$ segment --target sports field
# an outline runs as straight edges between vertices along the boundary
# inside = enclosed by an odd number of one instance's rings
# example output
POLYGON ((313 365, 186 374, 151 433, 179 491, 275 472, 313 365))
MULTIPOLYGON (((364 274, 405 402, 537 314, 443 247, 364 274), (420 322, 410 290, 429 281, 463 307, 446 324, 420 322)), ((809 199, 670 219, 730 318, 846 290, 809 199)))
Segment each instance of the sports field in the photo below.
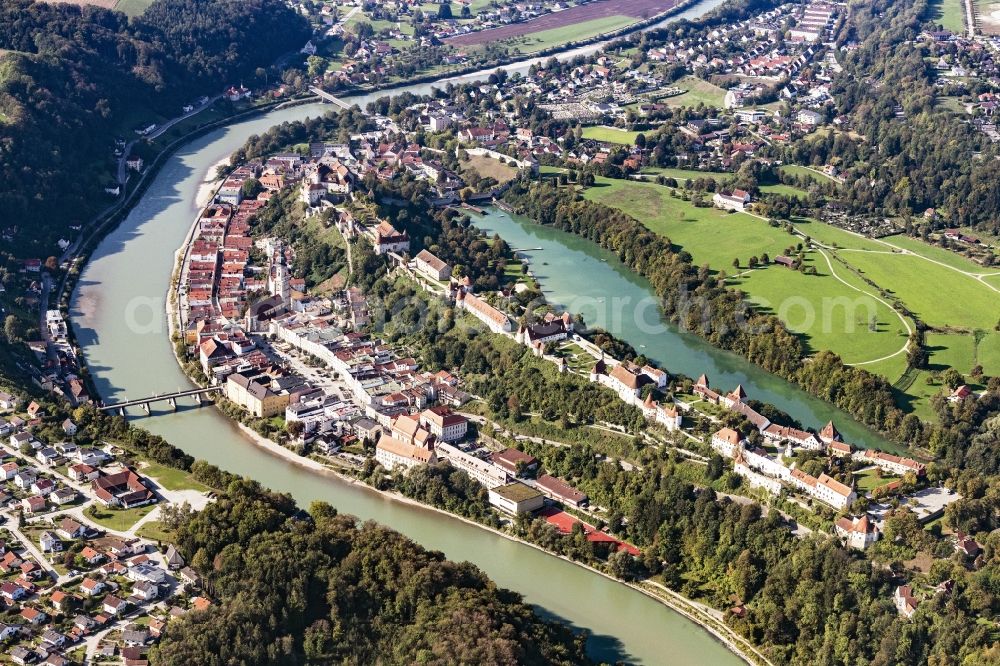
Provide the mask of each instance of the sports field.
POLYGON ((636 138, 641 132, 630 131, 604 126, 591 126, 582 128, 582 138, 598 141, 626 145, 634 145, 636 138))
POLYGON ((694 107, 700 103, 706 106, 723 107, 726 91, 715 85, 694 76, 685 76, 674 84, 687 92, 662 100, 668 105, 674 107, 694 107))
POLYGON ((806 252, 805 264, 816 269, 816 275, 808 275, 776 265, 753 269, 748 268, 749 257, 767 253, 772 259, 803 240, 752 215, 726 213, 713 208, 703 208, 670 196, 670 189, 655 184, 599 178, 596 186, 585 191, 586 198, 623 210, 689 253, 696 265, 707 265, 730 275, 729 284, 745 291, 751 301, 780 317, 791 330, 801 334, 812 351, 828 349, 841 355, 845 362, 871 364, 871 369, 895 381, 905 365, 905 355, 900 353, 907 340, 906 325, 890 307, 864 291, 872 291, 858 278, 842 268, 832 270, 824 255, 815 251, 806 252), (733 268, 733 259, 739 259, 740 268, 733 268))

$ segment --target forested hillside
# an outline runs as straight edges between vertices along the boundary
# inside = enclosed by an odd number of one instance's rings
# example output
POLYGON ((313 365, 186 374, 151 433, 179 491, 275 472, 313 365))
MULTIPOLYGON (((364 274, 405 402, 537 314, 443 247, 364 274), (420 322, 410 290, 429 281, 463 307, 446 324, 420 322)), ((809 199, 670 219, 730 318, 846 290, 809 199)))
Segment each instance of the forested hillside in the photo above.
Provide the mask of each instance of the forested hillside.
POLYGON ((575 638, 568 628, 539 620, 517 594, 500 589, 472 564, 447 562, 441 553, 429 552, 400 534, 370 522, 362 524, 325 504, 314 504, 309 518, 301 516, 290 497, 268 493, 253 481, 233 482, 225 495, 180 525, 177 545, 206 578, 206 586, 223 601, 220 605, 172 623, 165 639, 155 648, 150 661, 164 665, 374 663, 399 664, 587 664, 582 635, 575 638))
POLYGON ((68 227, 82 223, 110 202, 102 188, 113 177, 112 141, 155 113, 170 117, 180 114, 181 106, 199 95, 220 92, 226 86, 252 76, 257 67, 269 65, 283 54, 302 45, 309 35, 307 24, 280 0, 157 0, 142 17, 131 21, 123 14, 95 7, 35 2, 31 0, 0 0, 0 177, 5 185, 0 190, 3 229, 18 228, 13 245, 24 253, 52 254, 51 242, 67 233, 68 227))

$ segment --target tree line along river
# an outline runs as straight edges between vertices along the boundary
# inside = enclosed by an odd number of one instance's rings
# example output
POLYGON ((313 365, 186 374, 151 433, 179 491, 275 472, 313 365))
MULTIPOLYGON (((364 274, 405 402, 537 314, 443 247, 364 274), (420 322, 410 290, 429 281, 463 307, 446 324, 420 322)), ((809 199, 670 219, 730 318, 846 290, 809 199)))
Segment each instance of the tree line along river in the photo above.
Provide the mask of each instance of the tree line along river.
MULTIPOLYGON (((708 633, 678 613, 636 591, 551 555, 433 511, 396 501, 359 485, 317 475, 254 446, 239 429, 216 409, 189 409, 173 412, 156 411, 138 424, 196 457, 293 496, 303 507, 315 500, 326 500, 340 511, 390 526, 429 548, 443 551, 450 559, 473 561, 500 585, 518 591, 545 615, 592 632, 588 647, 594 659, 658 664, 738 664, 742 661, 708 633)), ((214 131, 191 142, 169 158, 125 221, 103 240, 84 269, 71 301, 71 322, 101 399, 108 401, 167 392, 191 385, 174 360, 164 312, 175 256, 198 210, 196 196, 213 167, 243 144, 247 137, 280 123, 318 115, 331 108, 314 103, 275 111, 214 131)), ((494 211, 476 222, 503 235, 513 247, 545 247, 534 259, 533 268, 553 301, 568 304, 575 298, 629 297, 635 302, 652 294, 647 284, 590 242, 494 211), (586 269, 587 281, 574 278, 586 269)), ((833 416, 846 436, 860 443, 876 444, 875 436, 841 413, 734 356, 715 350, 697 339, 666 328, 654 335, 627 325, 618 333, 642 352, 663 362, 668 369, 690 375, 706 371, 716 384, 726 387, 740 381, 752 397, 770 401, 812 427, 833 416)), ((679 15, 693 17, 721 4, 721 0, 708 0, 679 15)), ((430 85, 421 84, 393 90, 429 93, 430 85)), ((362 107, 383 92, 352 98, 362 107)), ((525 71, 531 60, 506 68, 510 71, 525 71)), ((593 52, 600 44, 575 50, 574 54, 593 52)), ((467 82, 482 74, 459 77, 467 82)), ((585 313, 592 324, 597 314, 585 313)))

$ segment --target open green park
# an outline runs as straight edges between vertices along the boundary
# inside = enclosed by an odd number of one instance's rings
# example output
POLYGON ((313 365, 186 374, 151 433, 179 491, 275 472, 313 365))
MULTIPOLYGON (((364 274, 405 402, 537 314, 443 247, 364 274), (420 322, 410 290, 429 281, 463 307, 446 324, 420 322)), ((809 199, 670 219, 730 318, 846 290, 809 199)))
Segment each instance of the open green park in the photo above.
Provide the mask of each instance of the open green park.
MULTIPOLYGON (((995 329, 1000 319, 1000 269, 983 267, 952 251, 903 235, 874 240, 812 219, 794 220, 795 236, 757 216, 700 206, 672 194, 672 188, 646 182, 600 179, 584 196, 628 213, 690 254, 694 263, 726 273, 728 284, 745 292, 749 301, 779 317, 793 331, 801 335, 809 351, 829 350, 839 354, 846 363, 860 366, 895 383, 904 402, 923 418, 932 418, 931 397, 948 391, 940 374, 949 367, 961 372, 971 386, 979 386, 969 373, 979 365, 987 376, 1000 374, 1000 334, 995 329), (932 329, 925 341, 930 356, 928 369, 907 372, 905 347, 914 323, 891 306, 895 300, 932 329), (772 264, 749 269, 748 259, 766 253, 773 258, 808 237, 811 242, 803 251, 804 273, 772 264)), ((647 179, 660 174, 684 181, 700 177, 721 177, 725 175, 686 170, 646 169, 647 179)))
POLYGON ((729 284, 744 291, 751 302, 781 318, 790 329, 801 335, 811 351, 827 349, 839 354, 845 362, 872 364, 872 370, 895 380, 905 368, 905 353, 900 353, 907 341, 907 329, 902 318, 886 304, 867 292, 874 291, 849 271, 833 269, 819 250, 805 249, 804 265, 815 269, 815 274, 808 274, 773 264, 752 269, 748 265, 750 258, 767 253, 772 259, 804 240, 755 216, 743 213, 729 213, 710 207, 701 207, 671 195, 671 189, 651 183, 604 179, 598 179, 596 186, 587 190, 585 197, 625 211, 690 254, 693 262, 727 274, 729 284), (733 261, 738 259, 739 267, 734 269, 733 261))

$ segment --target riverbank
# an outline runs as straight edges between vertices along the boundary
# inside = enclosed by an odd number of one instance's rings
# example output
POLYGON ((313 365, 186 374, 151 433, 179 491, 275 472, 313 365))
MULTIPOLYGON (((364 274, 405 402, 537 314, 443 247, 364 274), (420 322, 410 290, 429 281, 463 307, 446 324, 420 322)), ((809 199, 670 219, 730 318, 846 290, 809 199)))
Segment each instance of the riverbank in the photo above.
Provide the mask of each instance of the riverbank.
POLYGON ((568 562, 615 583, 631 588, 684 616, 710 634, 731 652, 748 664, 754 665, 774 666, 756 648, 695 602, 666 587, 651 581, 635 583, 620 580, 593 566, 549 551, 539 545, 516 536, 473 520, 415 500, 397 491, 379 490, 355 478, 341 473, 313 459, 300 456, 270 439, 263 437, 243 424, 237 424, 242 433, 258 448, 303 469, 337 481, 347 483, 390 500, 455 519, 469 525, 492 533, 513 542, 530 547, 548 556, 568 562), (665 597, 643 586, 652 585, 666 593, 665 597))
MULTIPOLYGON (((314 459, 299 455, 278 443, 256 432, 247 426, 225 417, 237 426, 242 436, 259 449, 298 468, 338 483, 344 483, 393 501, 449 517, 517 543, 529 546, 547 555, 571 563, 614 582, 633 589, 677 612, 706 631, 729 650, 748 664, 771 666, 769 662, 751 645, 695 602, 665 588, 668 598, 657 594, 637 583, 622 581, 593 566, 552 552, 512 534, 410 498, 395 490, 380 490, 314 459)), ((178 286, 171 282, 165 308, 168 325, 168 336, 172 340, 178 324, 179 306, 178 286)), ((197 227, 198 217, 196 216, 185 237, 185 242, 175 253, 177 272, 182 270, 184 257, 197 227)), ((184 372, 184 365, 176 346, 172 344, 174 356, 179 368, 184 372)), ((191 383, 197 385, 189 376, 191 383)))

